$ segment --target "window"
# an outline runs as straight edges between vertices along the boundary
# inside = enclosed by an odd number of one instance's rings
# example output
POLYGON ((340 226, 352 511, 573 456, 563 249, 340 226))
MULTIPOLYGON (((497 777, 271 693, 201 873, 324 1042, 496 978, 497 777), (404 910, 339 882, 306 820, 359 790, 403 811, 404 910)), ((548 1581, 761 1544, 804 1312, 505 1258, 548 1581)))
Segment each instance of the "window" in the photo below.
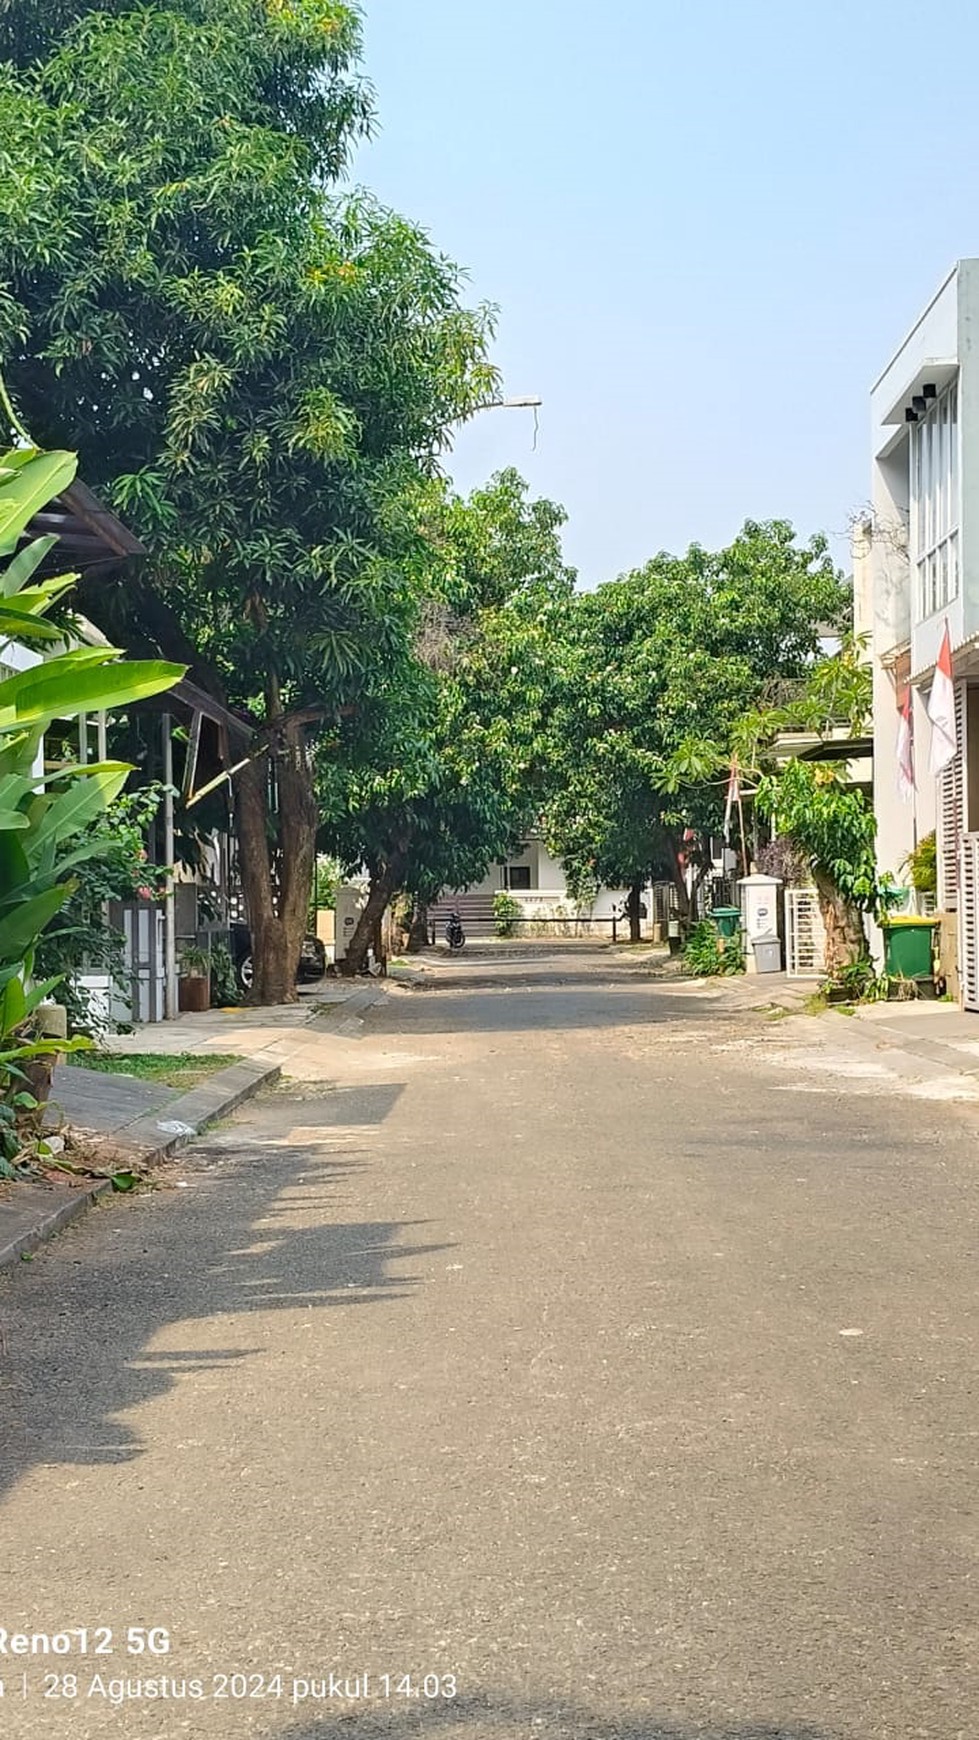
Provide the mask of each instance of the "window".
POLYGON ((915 608, 918 621, 936 614, 959 594, 959 474, 957 385, 953 383, 911 428, 911 544, 915 578, 915 608))
POLYGON ((512 890, 531 890, 531 874, 530 867, 526 865, 510 865, 507 874, 507 885, 512 890))

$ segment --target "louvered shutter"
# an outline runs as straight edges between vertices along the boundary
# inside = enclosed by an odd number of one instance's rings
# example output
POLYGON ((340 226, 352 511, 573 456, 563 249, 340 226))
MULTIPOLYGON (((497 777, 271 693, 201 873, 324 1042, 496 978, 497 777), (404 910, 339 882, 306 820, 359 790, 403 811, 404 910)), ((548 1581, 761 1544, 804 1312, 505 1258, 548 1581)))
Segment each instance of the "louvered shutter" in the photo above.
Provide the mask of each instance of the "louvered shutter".
POLYGON ((960 681, 955 687, 956 728, 958 750, 954 758, 938 778, 938 887, 940 908, 953 911, 958 906, 959 854, 964 827, 965 757, 966 731, 966 684, 960 681))
POLYGON ((979 836, 970 834, 963 837, 961 848, 961 869, 958 930, 958 951, 961 994, 965 1008, 979 1011, 979 836))

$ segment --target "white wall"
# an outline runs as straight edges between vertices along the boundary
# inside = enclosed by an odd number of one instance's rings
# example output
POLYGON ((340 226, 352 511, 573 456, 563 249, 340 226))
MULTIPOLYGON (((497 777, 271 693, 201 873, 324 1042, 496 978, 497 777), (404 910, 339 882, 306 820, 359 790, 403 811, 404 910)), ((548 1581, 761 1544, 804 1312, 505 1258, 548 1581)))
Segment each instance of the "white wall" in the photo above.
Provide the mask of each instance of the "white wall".
MULTIPOLYGON (((563 863, 549 854, 542 840, 531 840, 508 860, 508 864, 527 866, 531 872, 531 887, 529 891, 518 889, 513 890, 515 899, 527 898, 528 911, 539 907, 550 915, 554 904, 561 903, 573 911, 576 905, 568 894, 563 863)), ((600 888, 593 904, 581 908, 583 915, 598 918, 610 918, 614 912, 621 912, 629 890, 600 888)), ((455 892, 489 900, 504 886, 502 866, 494 865, 481 882, 464 891, 446 891, 442 898, 442 904, 455 892)), ((651 895, 648 888, 644 896, 648 915, 652 916, 651 895)))
MULTIPOLYGON (((912 576, 907 544, 910 492, 910 440, 902 406, 928 375, 944 386, 961 357, 963 319, 970 346, 979 327, 979 261, 961 261, 948 274, 871 389, 872 471, 870 536, 866 541, 859 531, 855 540, 855 610, 865 619, 869 592, 874 702, 874 799, 879 867, 906 881, 901 867, 913 844, 935 826, 936 786, 928 771, 930 730, 924 703, 946 616, 954 644, 962 640, 965 618, 963 582, 959 597, 922 624, 912 619, 912 576), (916 791, 912 803, 901 800, 897 780, 899 705, 906 683, 924 671, 928 679, 913 692, 916 791)), ((960 422, 976 421, 973 449, 979 459, 979 399, 959 368, 960 422), (963 390, 967 390, 966 410, 962 404, 963 390)), ((961 553, 965 548, 965 491, 960 526, 961 553)), ((970 512, 979 521, 979 499, 970 512)), ((979 605, 979 573, 973 585, 979 605)))

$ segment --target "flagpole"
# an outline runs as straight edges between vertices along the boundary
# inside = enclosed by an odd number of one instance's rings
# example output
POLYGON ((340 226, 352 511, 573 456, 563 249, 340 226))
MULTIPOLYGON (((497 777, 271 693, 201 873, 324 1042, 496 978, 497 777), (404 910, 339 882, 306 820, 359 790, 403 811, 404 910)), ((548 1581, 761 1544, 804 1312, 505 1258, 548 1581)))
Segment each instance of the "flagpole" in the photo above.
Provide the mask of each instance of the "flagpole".
POLYGON ((743 873, 746 878, 750 873, 749 862, 747 854, 746 834, 740 776, 740 772, 736 761, 732 764, 736 770, 737 786, 737 799, 741 840, 743 873))

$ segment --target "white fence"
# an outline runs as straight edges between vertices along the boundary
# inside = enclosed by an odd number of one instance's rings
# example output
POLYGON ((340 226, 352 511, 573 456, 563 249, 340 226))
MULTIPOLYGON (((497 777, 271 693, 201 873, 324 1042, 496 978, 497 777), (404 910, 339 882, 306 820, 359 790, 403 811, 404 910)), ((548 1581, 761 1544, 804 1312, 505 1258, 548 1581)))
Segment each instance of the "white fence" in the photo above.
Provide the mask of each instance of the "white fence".
POLYGON ((787 977, 800 978, 821 978, 825 972, 825 933, 815 887, 802 887, 785 889, 786 961, 787 977))

